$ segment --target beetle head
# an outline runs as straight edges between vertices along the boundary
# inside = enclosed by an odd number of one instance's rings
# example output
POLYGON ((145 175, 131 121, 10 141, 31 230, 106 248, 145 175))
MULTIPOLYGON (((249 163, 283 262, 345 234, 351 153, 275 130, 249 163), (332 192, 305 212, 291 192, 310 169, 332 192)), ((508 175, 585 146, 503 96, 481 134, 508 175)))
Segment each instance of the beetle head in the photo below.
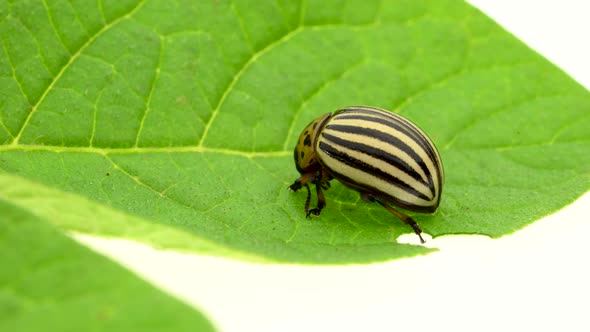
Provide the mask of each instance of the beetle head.
POLYGON ((321 167, 318 160, 316 152, 316 147, 317 137, 328 120, 331 116, 331 113, 327 113, 315 119, 303 130, 298 139, 294 152, 294 158, 297 170, 302 174, 313 172, 319 170, 321 167))

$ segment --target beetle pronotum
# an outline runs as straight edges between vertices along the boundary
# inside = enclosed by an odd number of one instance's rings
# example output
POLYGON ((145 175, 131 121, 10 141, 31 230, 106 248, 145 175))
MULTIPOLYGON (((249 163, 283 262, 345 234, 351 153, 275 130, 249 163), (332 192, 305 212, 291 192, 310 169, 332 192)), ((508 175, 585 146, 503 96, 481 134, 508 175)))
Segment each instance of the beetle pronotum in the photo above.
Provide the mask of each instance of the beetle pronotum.
POLYGON ((329 188, 331 179, 337 179, 346 186, 360 192, 362 199, 367 202, 377 202, 388 211, 412 227, 423 243, 421 227, 410 217, 392 207, 392 205, 414 212, 432 213, 439 207, 444 179, 443 167, 438 151, 426 134, 413 123, 401 116, 379 108, 364 106, 350 106, 331 113, 324 114, 310 123, 301 133, 294 151, 295 166, 301 175, 289 188, 294 192, 304 187, 308 190, 304 210, 307 216, 320 214, 326 203, 323 191, 329 188), (311 197, 310 184, 315 184, 317 196, 317 204, 315 208, 309 209, 311 197))

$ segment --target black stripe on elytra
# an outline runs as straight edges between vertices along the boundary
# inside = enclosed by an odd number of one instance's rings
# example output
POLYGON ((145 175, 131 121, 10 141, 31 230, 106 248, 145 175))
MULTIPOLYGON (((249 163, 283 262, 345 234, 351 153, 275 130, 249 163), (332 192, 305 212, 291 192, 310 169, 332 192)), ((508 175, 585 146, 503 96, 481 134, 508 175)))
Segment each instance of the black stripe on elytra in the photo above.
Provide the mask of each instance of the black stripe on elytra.
POLYGON ((391 135, 375 129, 356 126, 340 125, 335 124, 326 126, 326 129, 330 129, 338 132, 354 134, 370 137, 392 145, 407 153, 421 168, 429 180, 429 184, 432 180, 432 174, 420 156, 409 146, 398 138, 391 135))
MULTIPOLYGON (((389 194, 385 193, 378 189, 368 185, 359 183, 344 175, 333 170, 328 167, 326 167, 329 173, 334 177, 347 186, 356 190, 360 192, 367 192, 382 198, 389 202, 394 204, 399 207, 412 211, 426 213, 430 213, 435 211, 437 206, 433 205, 416 205, 415 203, 411 203, 392 196, 389 194)), ((434 204, 434 201, 429 201, 434 204)))
POLYGON ((395 176, 380 169, 355 158, 337 149, 331 145, 321 140, 319 147, 320 149, 329 156, 353 168, 376 177, 399 188, 412 195, 420 198, 426 201, 431 201, 431 199, 411 186, 395 176))
POLYGON ((434 164, 436 164, 436 157, 429 143, 415 128, 411 127, 406 123, 399 120, 394 117, 388 117, 389 119, 370 117, 372 116, 363 115, 359 113, 354 114, 346 115, 339 115, 336 119, 343 119, 360 120, 369 122, 378 123, 388 127, 394 130, 401 132, 410 138, 425 151, 434 164))
POLYGON ((424 150, 435 165, 439 163, 437 163, 436 153, 431 145, 428 138, 424 136, 421 132, 415 129, 415 125, 397 114, 390 112, 373 110, 361 108, 358 109, 354 108, 346 109, 338 113, 339 118, 350 116, 344 114, 371 114, 379 116, 385 116, 399 125, 396 127, 393 123, 383 119, 379 119, 380 121, 376 121, 377 119, 373 118, 365 118, 362 120, 372 121, 387 125, 391 124, 393 128, 402 131, 415 140, 424 150), (402 125, 405 130, 399 129, 402 125))
POLYGON ((372 146, 365 144, 343 139, 327 133, 322 133, 322 136, 330 142, 344 147, 370 156, 383 161, 392 166, 397 168, 419 182, 423 184, 430 189, 432 193, 434 193, 434 189, 432 181, 425 182, 415 169, 413 168, 400 158, 392 154, 372 146))

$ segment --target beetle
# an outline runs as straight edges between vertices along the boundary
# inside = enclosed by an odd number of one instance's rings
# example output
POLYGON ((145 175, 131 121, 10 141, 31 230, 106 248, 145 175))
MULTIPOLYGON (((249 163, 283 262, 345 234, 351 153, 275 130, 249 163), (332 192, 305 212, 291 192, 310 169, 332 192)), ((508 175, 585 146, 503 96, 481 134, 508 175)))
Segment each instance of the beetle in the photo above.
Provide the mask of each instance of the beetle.
POLYGON ((331 180, 336 179, 346 186, 359 192, 364 202, 376 202, 405 223, 410 225, 423 243, 421 227, 409 216, 397 210, 393 206, 410 211, 424 213, 434 213, 439 206, 444 182, 444 173, 441 159, 438 151, 429 137, 413 123, 404 117, 383 109, 367 106, 349 106, 321 116, 312 121, 301 133, 294 150, 294 162, 301 176, 288 188, 295 192, 304 187, 308 190, 304 208, 307 217, 320 214, 326 203, 323 191, 329 189, 331 180), (316 185, 317 203, 316 208, 310 209, 311 194, 310 184, 316 185))

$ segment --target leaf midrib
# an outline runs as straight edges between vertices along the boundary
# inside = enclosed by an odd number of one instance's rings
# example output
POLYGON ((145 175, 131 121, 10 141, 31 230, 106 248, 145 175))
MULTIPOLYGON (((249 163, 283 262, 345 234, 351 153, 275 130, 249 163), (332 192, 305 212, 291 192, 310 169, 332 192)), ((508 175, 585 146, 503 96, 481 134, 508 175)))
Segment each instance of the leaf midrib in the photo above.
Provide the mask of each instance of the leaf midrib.
MULTIPOLYGON (((258 158, 289 157, 293 153, 291 149, 287 150, 265 151, 261 152, 243 151, 231 149, 215 148, 200 146, 149 147, 108 148, 86 147, 75 147, 48 145, 32 145, 12 144, 10 145, 0 145, 0 153, 5 152, 13 152, 17 151, 32 152, 40 151, 58 153, 84 153, 104 155, 115 154, 136 154, 159 153, 207 153, 224 155, 239 156, 251 159, 258 158)), ((516 149, 545 147, 556 145, 581 144, 589 144, 590 141, 585 140, 553 141, 528 144, 521 144, 487 147, 444 147, 440 151, 481 151, 494 150, 500 152, 504 152, 516 149)))
POLYGON ((111 154, 133 154, 156 153, 212 153, 216 154, 240 156, 248 158, 259 158, 282 157, 293 155, 291 150, 285 151, 249 152, 229 149, 202 147, 204 146, 188 146, 166 147, 140 147, 118 148, 77 147, 58 146, 46 145, 29 145, 13 144, 11 145, 0 145, 0 153, 14 151, 23 151, 32 152, 39 151, 59 153, 86 153, 97 154, 105 156, 111 154))

